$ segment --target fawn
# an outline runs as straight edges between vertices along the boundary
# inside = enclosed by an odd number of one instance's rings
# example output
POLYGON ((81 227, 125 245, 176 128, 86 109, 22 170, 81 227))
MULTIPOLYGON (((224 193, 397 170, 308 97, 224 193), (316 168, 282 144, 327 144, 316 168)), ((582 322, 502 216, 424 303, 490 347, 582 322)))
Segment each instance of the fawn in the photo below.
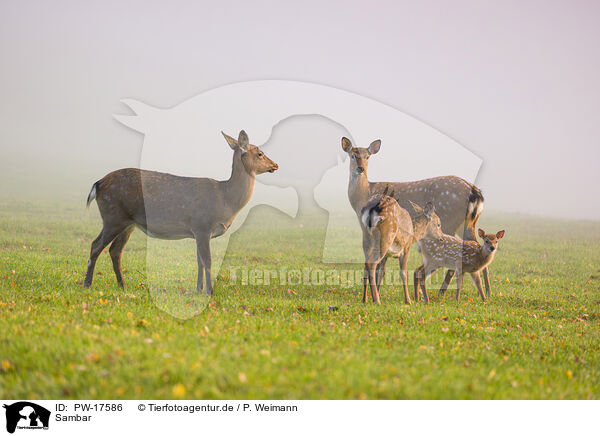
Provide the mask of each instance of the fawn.
POLYGON ((85 288, 91 286, 96 260, 103 249, 112 242, 110 253, 118 285, 124 286, 121 268, 121 254, 132 232, 136 226, 149 236, 164 239, 194 238, 196 242, 198 272, 197 291, 203 288, 203 271, 206 276, 206 295, 212 295, 210 240, 225 233, 238 213, 249 201, 253 192, 256 175, 277 170, 279 166, 270 159, 257 147, 249 143, 247 134, 242 130, 237 140, 223 133, 228 144, 234 150, 231 176, 229 180, 219 181, 208 178, 182 177, 169 174, 132 168, 118 170, 110 173, 93 185, 87 200, 87 207, 94 198, 101 213, 103 224, 102 231, 92 243, 84 284, 85 288))
MULTIPOLYGON (((429 201, 433 202, 436 212, 440 219, 443 233, 454 235, 462 229, 462 238, 470 240, 476 240, 475 229, 483 209, 484 199, 482 192, 478 187, 461 178, 454 176, 444 176, 409 182, 370 182, 367 177, 368 161, 371 156, 379 152, 381 145, 381 140, 373 141, 367 148, 355 147, 347 137, 341 139, 342 148, 350 157, 350 173, 348 189, 349 201, 358 216, 362 208, 371 195, 389 190, 393 191, 392 195, 402 208, 409 210, 411 201, 421 205, 429 201)), ((483 271, 485 285, 487 293, 491 293, 487 266, 483 271)), ((449 270, 446 279, 451 280, 452 274, 449 270)))
POLYGON ((487 234, 480 228, 477 233, 483 240, 483 246, 476 241, 464 241, 454 236, 444 235, 441 240, 426 237, 419 242, 424 263, 414 273, 414 289, 415 299, 418 300, 419 286, 422 290, 425 303, 429 301, 425 283, 427 278, 439 267, 445 267, 450 270, 440 290, 440 295, 444 295, 452 277, 457 271, 456 284, 456 300, 459 301, 464 274, 469 272, 483 302, 487 301, 483 291, 479 272, 486 267, 493 261, 498 242, 505 234, 504 229, 494 234, 487 234))
POLYGON ((411 245, 425 236, 440 240, 443 236, 440 219, 436 214, 432 203, 427 203, 424 209, 416 204, 411 202, 416 215, 412 218, 406 209, 401 208, 396 200, 392 196, 376 194, 371 197, 363 208, 361 214, 361 226, 363 234, 363 248, 365 259, 363 285, 363 303, 367 302, 367 284, 370 283, 371 294, 374 303, 380 304, 379 289, 385 270, 385 266, 388 256, 398 257, 403 285, 405 303, 410 304, 410 299, 407 282, 407 265, 411 245))

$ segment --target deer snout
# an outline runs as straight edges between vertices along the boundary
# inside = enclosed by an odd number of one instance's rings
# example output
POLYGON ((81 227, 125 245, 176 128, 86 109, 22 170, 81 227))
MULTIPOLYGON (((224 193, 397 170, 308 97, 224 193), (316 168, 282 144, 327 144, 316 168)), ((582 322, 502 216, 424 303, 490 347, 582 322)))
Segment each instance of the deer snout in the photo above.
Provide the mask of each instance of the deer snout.
POLYGON ((364 172, 364 168, 362 167, 357 167, 357 172, 358 174, 362 174, 364 172))
POLYGON ((490 250, 491 252, 495 251, 496 247, 492 246, 491 245, 490 250))
POLYGON ((276 171, 279 167, 277 166, 279 165, 274 162, 272 162, 272 165, 271 169, 268 170, 268 172, 272 173, 276 171))

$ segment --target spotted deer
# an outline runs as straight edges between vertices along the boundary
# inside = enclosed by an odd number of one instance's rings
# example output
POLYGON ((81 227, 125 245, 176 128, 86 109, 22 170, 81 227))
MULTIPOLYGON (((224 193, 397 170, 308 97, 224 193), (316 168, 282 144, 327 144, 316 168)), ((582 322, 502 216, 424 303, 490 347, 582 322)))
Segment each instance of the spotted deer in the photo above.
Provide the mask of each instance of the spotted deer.
POLYGON ((103 227, 97 238, 92 242, 84 286, 91 286, 96 260, 105 247, 112 242, 109 250, 118 284, 124 286, 121 265, 122 252, 133 230, 138 227, 148 236, 164 239, 195 238, 198 270, 197 292, 203 289, 203 277, 205 273, 207 295, 212 295, 210 240, 225 233, 238 213, 249 201, 253 192, 256 175, 277 170, 279 166, 270 159, 257 147, 249 143, 247 134, 242 130, 236 140, 222 132, 229 146, 234 150, 231 177, 227 180, 219 181, 208 178, 182 177, 169 174, 132 168, 122 169, 110 173, 93 185, 87 200, 87 207, 95 198, 103 221, 103 227))
MULTIPOLYGON (((457 273, 456 282, 456 299, 459 301, 464 275, 469 272, 483 302, 487 300, 483 291, 479 272, 485 268, 493 261, 499 239, 503 238, 506 231, 502 230, 494 234, 487 234, 480 228, 477 233, 483 240, 482 246, 476 241, 464 241, 454 236, 446 235, 441 239, 426 237, 419 241, 424 264, 414 271, 414 287, 415 299, 421 287, 425 302, 429 301, 425 283, 428 277, 437 269, 441 267, 448 268, 451 274, 457 273)), ((445 280, 440 290, 441 297, 445 294, 450 280, 445 280)))
POLYGON ((394 198, 387 195, 375 194, 368 201, 361 213, 361 226, 363 233, 363 249, 365 258, 363 288, 363 303, 367 302, 367 285, 370 284, 371 295, 374 303, 380 304, 379 291, 388 257, 398 257, 403 285, 405 303, 410 304, 410 299, 407 282, 407 266, 411 245, 425 237, 442 239, 442 235, 440 218, 435 214, 433 203, 427 203, 424 209, 416 204, 411 202, 415 215, 413 219, 405 209, 400 207, 394 198))
MULTIPOLYGON (((341 140, 342 149, 350 156, 350 171, 348 189, 349 200, 359 219, 362 208, 370 197, 374 194, 388 190, 397 201, 400 207, 410 211, 411 207, 410 202, 422 205, 432 201, 442 225, 442 231, 447 234, 454 235, 462 229, 462 238, 469 240, 476 240, 475 229, 483 209, 484 199, 480 189, 463 179, 456 176, 444 176, 409 182, 370 182, 367 177, 368 161, 371 156, 379 151, 381 146, 381 140, 375 140, 366 148, 354 147, 348 138, 344 137, 341 140)), ((488 270, 484 268, 484 278, 487 294, 491 293, 488 270)), ((446 277, 449 281, 452 277, 450 270, 446 277)))

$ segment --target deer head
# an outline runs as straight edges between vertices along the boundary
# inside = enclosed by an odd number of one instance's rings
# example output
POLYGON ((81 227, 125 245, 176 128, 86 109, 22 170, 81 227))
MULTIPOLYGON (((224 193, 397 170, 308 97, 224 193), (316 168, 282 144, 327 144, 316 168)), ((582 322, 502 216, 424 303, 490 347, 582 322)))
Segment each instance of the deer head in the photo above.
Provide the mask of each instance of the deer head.
POLYGON ((489 254, 493 253, 496 249, 498 244, 499 239, 501 239, 504 235, 505 231, 503 229, 495 234, 486 234, 485 231, 480 228, 478 231, 478 235, 482 238, 484 243, 482 249, 486 253, 484 254, 489 254))
POLYGON ((413 224, 415 227, 415 234, 420 233, 419 228, 425 227, 424 236, 429 239, 437 239, 441 241, 444 235, 441 229, 441 220, 435 212, 435 208, 432 202, 428 202, 424 208, 409 200, 411 205, 417 214, 413 220, 413 224))
POLYGON ((240 158, 248 174, 252 175, 256 175, 268 172, 272 173, 278 169, 278 165, 264 154, 257 146, 249 144, 248 136, 244 130, 241 130, 239 134, 238 140, 236 140, 225 133, 221 132, 232 149, 237 152, 241 153, 240 158))
POLYGON ((344 136, 341 141, 343 150, 350 156, 350 171, 352 175, 357 175, 366 174, 368 166, 368 160, 372 154, 376 154, 379 150, 381 145, 381 140, 376 140, 371 143, 368 148, 353 147, 351 141, 344 136))

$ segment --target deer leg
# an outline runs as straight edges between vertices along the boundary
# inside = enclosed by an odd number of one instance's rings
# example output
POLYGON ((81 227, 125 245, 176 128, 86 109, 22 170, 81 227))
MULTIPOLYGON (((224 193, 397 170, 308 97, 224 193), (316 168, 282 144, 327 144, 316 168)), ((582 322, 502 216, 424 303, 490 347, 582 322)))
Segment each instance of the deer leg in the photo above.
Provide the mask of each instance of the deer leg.
POLYGON ((413 275, 414 291, 414 298, 415 302, 419 302, 419 293, 420 281, 424 275, 424 265, 421 265, 415 270, 413 275))
POLYGON ((370 249, 369 239, 366 232, 363 229, 363 237, 362 241, 364 257, 365 258, 363 278, 363 303, 367 303, 367 293, 368 293, 367 289, 369 282, 369 276, 368 261, 369 257, 370 249))
POLYGON ((377 278, 376 276, 377 282, 377 289, 379 290, 381 286, 381 283, 383 279, 385 272, 385 268, 388 257, 386 255, 380 262, 377 266, 377 278))
POLYGON ((196 291, 199 292, 203 290, 204 274, 204 262, 202 258, 199 254, 197 248, 197 266, 198 270, 197 279, 197 284, 196 291))
POLYGON ((198 270, 197 293, 202 289, 202 271, 204 268, 204 274, 206 278, 206 294, 209 296, 213 294, 212 284, 210 271, 211 265, 210 242, 210 236, 205 234, 196 235, 197 255, 198 270))
POLYGON ((489 275, 489 271, 488 267, 485 267, 483 270, 483 276, 485 287, 487 297, 490 297, 491 295, 491 288, 489 275))
POLYGON ((429 303, 429 299, 426 287, 426 282, 427 278, 438 268, 427 269, 423 268, 425 269, 425 273, 423 276, 421 285, 423 294, 424 303, 427 304, 429 303))
POLYGON ((367 287, 369 279, 369 275, 367 263, 366 261, 364 267, 363 286, 363 303, 367 303, 367 287))
POLYGON ((440 289, 439 294, 440 296, 444 296, 451 281, 455 273, 455 270, 449 269, 446 274, 445 278, 440 289))
POLYGON ((463 283, 464 275, 463 271, 457 269, 456 282, 456 300, 459 301, 460 297, 461 288, 463 283))
POLYGON ((399 259, 400 273, 403 284, 404 299, 406 304, 410 304, 411 302, 409 293, 408 289, 407 276, 407 267, 409 255, 409 249, 405 249, 405 252, 401 255, 399 259))
POLYGON ((482 286, 481 279, 479 272, 475 272, 470 274, 473 282, 474 283, 483 302, 487 301, 486 300, 485 294, 484 294, 482 286))
POLYGON ((118 228, 114 230, 104 226, 97 238, 92 243, 90 253, 90 257, 88 261, 88 265, 84 282, 84 287, 89 288, 92 282, 95 265, 98 257, 105 247, 110 244, 115 237, 126 228, 118 228))
POLYGON ((135 226, 131 225, 117 236, 113 241, 110 247, 109 252, 112 260, 113 266, 114 271, 116 276, 118 285, 123 288, 124 286, 124 282, 122 274, 121 263, 121 258, 123 250, 131 235, 135 228, 135 226))
POLYGON ((84 282, 84 287, 89 288, 92 282, 95 265, 97 258, 105 246, 101 246, 104 228, 97 237, 92 243, 91 247, 90 256, 88 261, 86 274, 84 282))
POLYGON ((375 304, 380 304, 380 300, 378 291, 377 287, 376 276, 376 264, 374 263, 369 263, 368 267, 369 271, 369 279, 371 291, 372 299, 375 304))

